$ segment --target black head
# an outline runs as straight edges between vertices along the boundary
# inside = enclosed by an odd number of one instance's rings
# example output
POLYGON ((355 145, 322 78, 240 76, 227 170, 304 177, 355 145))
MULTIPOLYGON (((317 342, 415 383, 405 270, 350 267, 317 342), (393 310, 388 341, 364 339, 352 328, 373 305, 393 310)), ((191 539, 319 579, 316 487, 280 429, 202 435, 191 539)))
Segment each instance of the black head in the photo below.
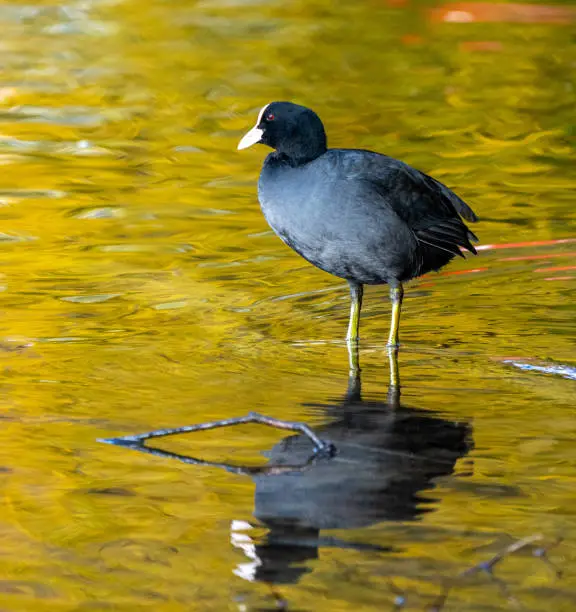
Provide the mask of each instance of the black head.
POLYGON ((323 125, 319 117, 311 110, 305 107, 288 102, 272 102, 261 109, 255 127, 244 136, 238 145, 238 149, 243 149, 257 143, 265 144, 287 157, 294 163, 306 163, 323 154, 327 149, 326 137, 323 125))

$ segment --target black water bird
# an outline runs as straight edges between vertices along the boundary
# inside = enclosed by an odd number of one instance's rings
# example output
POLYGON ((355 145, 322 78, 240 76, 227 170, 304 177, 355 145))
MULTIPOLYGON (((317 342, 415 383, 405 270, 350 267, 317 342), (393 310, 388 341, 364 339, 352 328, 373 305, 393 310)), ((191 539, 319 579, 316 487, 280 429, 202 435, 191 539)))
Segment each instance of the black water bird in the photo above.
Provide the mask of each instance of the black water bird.
POLYGON ((273 230, 286 244, 315 266, 348 282, 351 294, 351 310, 347 341, 357 341, 364 284, 389 284, 392 314, 388 346, 398 346, 398 331, 403 292, 403 282, 441 268, 456 256, 463 256, 461 248, 476 253, 471 241, 478 240, 459 217, 474 223, 478 218, 466 203, 440 182, 400 161, 372 151, 353 149, 328 149, 324 125, 313 110, 288 102, 272 102, 261 109, 255 126, 239 141, 238 150, 259 142, 276 150, 265 159, 258 183, 259 200, 266 219, 273 230))

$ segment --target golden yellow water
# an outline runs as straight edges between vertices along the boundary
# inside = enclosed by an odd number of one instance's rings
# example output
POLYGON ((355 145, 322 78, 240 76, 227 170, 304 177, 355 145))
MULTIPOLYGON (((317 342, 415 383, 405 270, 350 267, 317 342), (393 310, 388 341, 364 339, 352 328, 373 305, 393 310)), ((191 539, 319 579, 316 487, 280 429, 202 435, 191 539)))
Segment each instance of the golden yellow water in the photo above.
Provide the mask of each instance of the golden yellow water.
MULTIPOLYGON (((576 285, 574 24, 569 2, 558 6, 565 18, 552 23, 438 21, 433 1, 336 3, 320 0, 283 2, 79 0, 65 4, 1 2, 0 163, 2 369, 0 547, 0 609, 12 611, 153 610, 388 610, 404 596, 406 609, 425 610, 446 580, 518 539, 541 533, 547 543, 564 538, 549 556, 565 573, 560 579, 540 560, 527 554, 504 560, 494 571, 528 610, 572 611, 576 606, 574 291, 576 285), (300 260, 269 231, 257 205, 255 186, 264 151, 260 146, 238 154, 236 144, 264 102, 287 98, 313 107, 324 119, 333 145, 376 149, 401 158, 444 181, 470 202, 482 221, 475 229, 483 245, 518 244, 454 263, 446 272, 413 282, 407 287, 401 331, 402 406, 395 415, 386 405, 388 366, 385 344, 390 311, 385 288, 370 288, 364 296, 361 354, 364 407, 375 430, 349 425, 363 410, 342 406, 349 372, 344 338, 349 306, 346 286, 300 260), (329 464, 278 480, 246 477, 102 444, 97 439, 241 415, 251 410, 308 423, 354 449, 329 464), (436 426, 461 440, 442 469, 420 469, 411 462, 436 426), (317 475, 329 489, 311 517, 294 506, 294 489, 317 475), (309 524, 304 538, 283 527, 284 513, 309 524)), ((266 453, 283 462, 282 432, 248 426, 162 441, 158 446, 212 461, 262 463, 266 453)), ((500 610, 514 605, 481 573, 452 589, 444 610, 500 610)), ((451 444, 432 437, 426 467, 451 444)))

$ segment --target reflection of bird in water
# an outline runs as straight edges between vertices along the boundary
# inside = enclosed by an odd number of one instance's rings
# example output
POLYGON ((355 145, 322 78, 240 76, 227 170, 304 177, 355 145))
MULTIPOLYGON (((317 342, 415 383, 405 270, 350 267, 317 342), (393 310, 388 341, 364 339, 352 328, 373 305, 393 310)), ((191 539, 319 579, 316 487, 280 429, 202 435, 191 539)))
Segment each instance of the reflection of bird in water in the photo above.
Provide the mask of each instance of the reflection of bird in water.
POLYGON ((350 378, 344 398, 319 407, 331 420, 313 433, 307 426, 255 415, 113 438, 102 441, 162 457, 171 458, 189 464, 219 467, 236 474, 249 475, 256 484, 254 516, 268 531, 264 539, 255 543, 246 529, 253 528, 250 524, 234 521, 232 527, 232 543, 243 550, 251 561, 238 566, 235 573, 246 579, 264 581, 271 584, 296 582, 308 570, 303 562, 316 558, 321 547, 353 548, 359 550, 390 551, 386 547, 337 539, 320 534, 323 530, 361 528, 385 521, 414 521, 431 507, 421 492, 433 488, 435 478, 452 473, 456 461, 471 449, 471 429, 467 423, 449 421, 429 411, 401 406, 397 351, 390 349, 390 384, 386 400, 362 400, 357 344, 350 344, 350 378), (270 461, 268 466, 240 466, 211 462, 146 445, 149 440, 180 434, 236 425, 254 421, 278 427, 303 432, 284 439, 269 452, 270 461), (336 455, 329 455, 330 446, 318 436, 331 442, 336 449, 336 455))
MULTIPOLYGON (((321 437, 331 441, 337 449, 337 455, 329 461, 320 461, 303 472, 289 472, 274 476, 255 476, 255 517, 269 530, 263 541, 253 545, 245 529, 248 525, 233 525, 232 541, 243 549, 251 559, 250 563, 240 565, 236 572, 245 578, 273 583, 292 583, 309 570, 302 564, 307 560, 316 558, 320 547, 330 546, 387 550, 375 546, 353 543, 322 536, 321 530, 362 528, 384 521, 413 521, 432 508, 421 492, 434 487, 433 479, 452 473, 456 461, 471 449, 471 430, 469 424, 449 421, 428 411, 400 406, 399 385, 391 385, 386 400, 362 400, 360 371, 357 367, 351 371, 347 393, 342 400, 319 406, 331 419, 328 424, 316 430, 321 437)), ((269 452, 270 462, 277 465, 303 464, 313 451, 311 440, 304 436, 296 435, 284 439, 269 452)), ((392 380, 398 380, 395 352, 391 352, 392 380)))

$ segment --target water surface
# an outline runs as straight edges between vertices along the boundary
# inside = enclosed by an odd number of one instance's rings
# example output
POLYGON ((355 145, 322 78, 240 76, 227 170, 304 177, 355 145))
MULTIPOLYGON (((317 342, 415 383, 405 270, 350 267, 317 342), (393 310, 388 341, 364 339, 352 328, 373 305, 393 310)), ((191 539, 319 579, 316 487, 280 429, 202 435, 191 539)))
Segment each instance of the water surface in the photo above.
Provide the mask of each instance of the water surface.
MULTIPOLYGON (((521 539, 542 533, 544 544, 565 538, 549 555, 565 574, 560 578, 527 548, 494 568, 509 594, 481 572, 461 581, 445 601, 444 610, 498 610, 513 607, 510 592, 529 610, 573 610, 576 605, 574 355, 576 229, 574 225, 574 15, 571 3, 531 6, 391 1, 335 5, 329 2, 95 1, 64 4, 0 2, 2 77, 0 85, 0 232, 3 395, 0 475, 3 481, 0 570, 0 608, 8 610, 334 610, 431 609, 445 581, 521 539), (362 318, 362 394, 348 392, 348 361, 343 339, 349 312, 346 285, 306 264, 270 233, 258 209, 254 187, 265 150, 235 151, 238 139, 252 125, 259 107, 273 99, 289 99, 312 106, 324 119, 332 145, 376 149, 407 161, 452 186, 478 212, 481 252, 407 286, 399 362, 402 384, 399 406, 389 403, 386 340, 390 313, 386 288, 368 289, 362 318), (248 477, 102 444, 97 439, 241 415, 251 410, 313 425, 344 449, 334 462, 278 477, 248 477)), ((158 447, 210 461, 255 465, 304 461, 311 449, 303 439, 254 425, 162 441, 158 447)))

